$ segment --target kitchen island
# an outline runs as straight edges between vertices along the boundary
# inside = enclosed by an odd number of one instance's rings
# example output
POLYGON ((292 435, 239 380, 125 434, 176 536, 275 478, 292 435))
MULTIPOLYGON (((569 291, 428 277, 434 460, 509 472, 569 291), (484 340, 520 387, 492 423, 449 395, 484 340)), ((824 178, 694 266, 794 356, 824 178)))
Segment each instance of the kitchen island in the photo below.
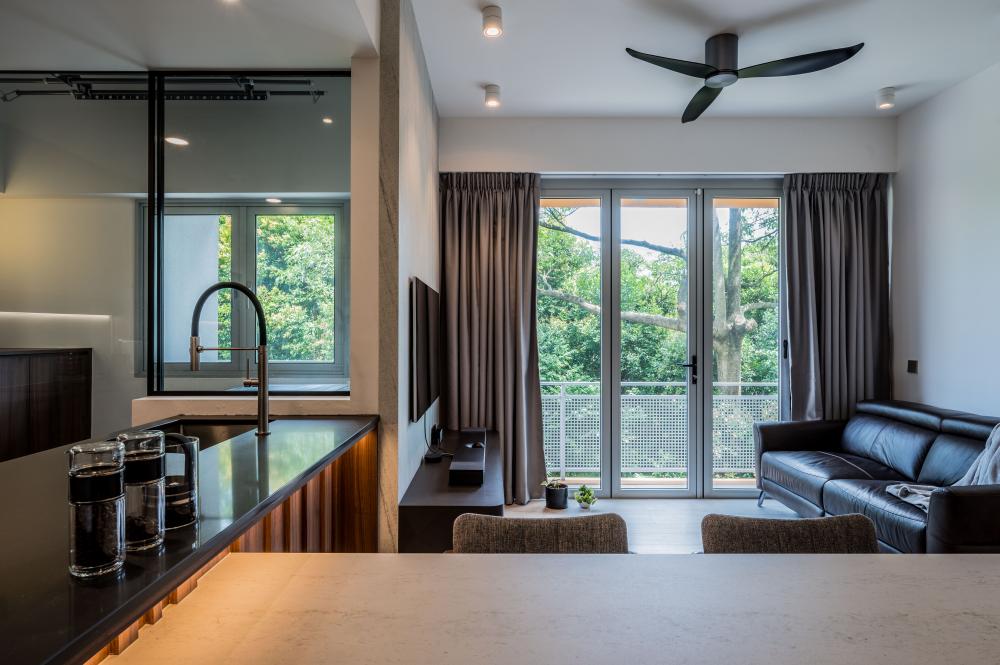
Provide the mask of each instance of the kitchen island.
POLYGON ((190 663, 255 665, 287 663, 424 665, 586 663, 745 665, 846 665, 856 663, 887 665, 996 663, 1000 648, 1000 555, 616 555, 308 554, 277 556, 238 554, 228 557, 207 575, 198 591, 147 632, 135 646, 114 661, 114 665, 172 665, 190 663))
MULTIPOLYGON (((232 551, 285 552, 373 552, 377 547, 377 416, 333 417, 273 420, 271 436, 258 438, 252 428, 202 449, 199 455, 199 523, 167 533, 162 551, 129 554, 122 572, 87 581, 77 580, 68 574, 67 460, 64 446, 0 464, 0 512, 5 530, 0 556, 2 587, 0 598, 0 660, 4 665, 96 662, 110 654, 120 653, 135 640, 140 626, 157 622, 165 606, 180 601, 196 586, 199 576, 232 551)), ((212 426, 179 418, 142 425, 174 432, 188 421, 207 433, 212 426)), ((231 429, 234 419, 215 418, 231 429)))

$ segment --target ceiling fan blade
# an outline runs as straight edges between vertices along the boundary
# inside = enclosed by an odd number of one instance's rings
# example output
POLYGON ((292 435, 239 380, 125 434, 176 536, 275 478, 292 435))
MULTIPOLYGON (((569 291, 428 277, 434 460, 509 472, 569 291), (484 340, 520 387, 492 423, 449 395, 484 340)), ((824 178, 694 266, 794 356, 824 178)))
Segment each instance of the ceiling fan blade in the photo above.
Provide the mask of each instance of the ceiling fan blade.
POLYGON ((864 42, 853 46, 801 55, 756 65, 740 69, 738 73, 739 78, 769 77, 786 76, 809 73, 822 70, 844 62, 852 57, 862 49, 864 42))
POLYGON ((679 73, 698 78, 706 78, 716 73, 715 68, 705 64, 686 61, 648 54, 636 51, 630 48, 625 48, 626 52, 633 57, 650 63, 679 73))
POLYGON ((722 91, 722 88, 711 88, 707 86, 703 86, 694 96, 683 113, 682 120, 682 124, 696 120, 714 101, 722 91))

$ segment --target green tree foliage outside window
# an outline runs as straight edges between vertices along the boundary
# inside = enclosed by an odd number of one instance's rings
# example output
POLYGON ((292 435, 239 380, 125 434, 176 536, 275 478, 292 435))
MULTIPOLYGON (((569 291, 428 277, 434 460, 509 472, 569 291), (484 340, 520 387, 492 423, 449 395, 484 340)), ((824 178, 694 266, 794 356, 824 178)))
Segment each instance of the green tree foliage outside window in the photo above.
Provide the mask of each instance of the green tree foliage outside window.
POLYGON ((334 361, 335 281, 335 215, 258 215, 256 219, 257 232, 256 292, 267 315, 270 359, 277 361, 297 361, 330 362, 334 361))
MULTIPOLYGON (((716 380, 729 383, 775 382, 778 374, 777 340, 777 236, 778 218, 777 209, 732 209, 727 220, 716 217, 713 250, 717 266, 713 288, 714 318, 713 351, 716 380)), ((538 332, 541 381, 596 381, 600 380, 600 249, 597 242, 577 234, 570 221, 574 208, 542 208, 538 240, 538 332)), ((641 239, 623 239, 621 250, 621 375, 623 381, 649 382, 685 382, 687 370, 677 365, 687 359, 688 273, 686 248, 676 247, 641 253, 628 245, 641 239)))
MULTIPOLYGON (((230 281, 232 277, 232 217, 228 215, 220 215, 218 219, 218 281, 230 281)), ((232 347, 232 291, 225 289, 217 292, 218 304, 218 347, 232 347)), ((218 351, 218 357, 219 361, 228 361, 231 357, 231 351, 218 351)))

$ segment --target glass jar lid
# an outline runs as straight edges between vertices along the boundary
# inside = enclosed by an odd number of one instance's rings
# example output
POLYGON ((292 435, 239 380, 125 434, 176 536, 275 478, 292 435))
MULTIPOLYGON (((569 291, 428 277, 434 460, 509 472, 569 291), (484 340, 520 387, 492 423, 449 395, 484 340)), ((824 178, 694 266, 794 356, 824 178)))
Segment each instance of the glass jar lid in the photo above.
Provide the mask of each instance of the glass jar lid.
POLYGON ((124 444, 126 457, 139 456, 145 457, 163 455, 165 447, 165 436, 163 432, 158 430, 138 430, 121 433, 117 437, 117 441, 124 444))
POLYGON ((122 441, 100 441, 102 442, 85 443, 74 445, 66 451, 70 462, 70 473, 74 474, 97 467, 106 468, 110 470, 119 469, 124 465, 125 447, 122 441))

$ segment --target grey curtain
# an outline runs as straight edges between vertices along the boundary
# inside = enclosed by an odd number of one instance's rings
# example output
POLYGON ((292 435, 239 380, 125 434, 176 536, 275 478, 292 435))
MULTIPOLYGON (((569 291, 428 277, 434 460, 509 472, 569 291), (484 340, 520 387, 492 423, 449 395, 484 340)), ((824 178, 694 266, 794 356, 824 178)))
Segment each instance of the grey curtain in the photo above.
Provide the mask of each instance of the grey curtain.
POLYGON ((484 428, 498 430, 503 451, 505 501, 523 503, 541 495, 541 483, 545 478, 536 322, 536 251, 540 177, 536 174, 494 173, 444 173, 440 179, 440 200, 442 244, 442 293, 444 361, 442 396, 443 421, 449 429, 484 428))
POLYGON ((888 176, 881 174, 790 174, 783 180, 786 211, 784 239, 785 251, 790 415, 793 420, 838 419, 849 417, 858 401, 890 397, 891 363, 888 227, 888 176))

